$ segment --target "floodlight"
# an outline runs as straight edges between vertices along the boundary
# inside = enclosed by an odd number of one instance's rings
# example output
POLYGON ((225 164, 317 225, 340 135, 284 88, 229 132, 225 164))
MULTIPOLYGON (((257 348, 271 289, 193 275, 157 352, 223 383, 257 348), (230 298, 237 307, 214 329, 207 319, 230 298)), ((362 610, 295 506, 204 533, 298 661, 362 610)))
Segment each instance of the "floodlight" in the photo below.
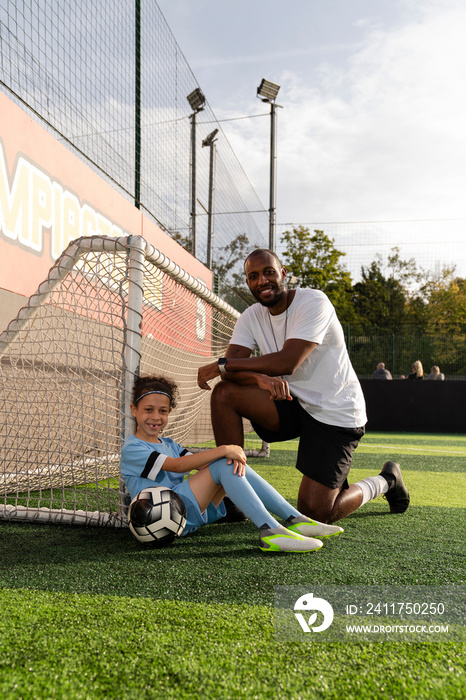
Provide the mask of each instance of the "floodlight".
POLYGON ((200 88, 197 88, 186 97, 192 109, 196 112, 202 110, 206 102, 206 99, 200 88))
POLYGON ((279 91, 280 86, 264 79, 263 78, 257 90, 257 96, 263 99, 263 101, 270 102, 275 100, 279 91))
POLYGON ((209 146, 213 143, 216 136, 219 130, 217 129, 216 129, 210 133, 202 142, 202 146, 205 147, 209 146))

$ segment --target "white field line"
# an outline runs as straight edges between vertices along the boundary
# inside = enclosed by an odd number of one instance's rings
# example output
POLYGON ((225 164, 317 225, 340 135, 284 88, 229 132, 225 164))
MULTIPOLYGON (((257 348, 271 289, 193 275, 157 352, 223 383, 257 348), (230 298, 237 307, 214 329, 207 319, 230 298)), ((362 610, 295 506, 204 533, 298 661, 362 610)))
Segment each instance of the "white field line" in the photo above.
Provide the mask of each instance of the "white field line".
POLYGON ((452 455, 457 455, 466 456, 466 450, 457 452, 458 451, 449 451, 445 449, 438 449, 423 447, 410 447, 402 445, 382 445, 370 443, 361 443, 358 447, 375 448, 382 448, 386 450, 396 451, 397 450, 409 450, 423 452, 431 452, 435 453, 444 454, 447 456, 452 455))

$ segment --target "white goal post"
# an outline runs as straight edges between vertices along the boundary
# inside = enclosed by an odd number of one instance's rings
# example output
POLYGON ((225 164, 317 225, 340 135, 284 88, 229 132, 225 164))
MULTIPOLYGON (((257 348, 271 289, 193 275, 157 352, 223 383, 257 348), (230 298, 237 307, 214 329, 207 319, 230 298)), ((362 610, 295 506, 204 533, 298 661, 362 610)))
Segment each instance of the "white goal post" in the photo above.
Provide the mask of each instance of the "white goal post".
MULTIPOLYGON (((172 414, 166 435, 195 450, 213 446, 208 393, 197 388, 197 368, 224 353, 239 313, 140 236, 114 238, 95 236, 79 238, 71 243, 51 269, 46 280, 0 336, 0 518, 76 524, 126 526, 127 494, 119 475, 119 454, 124 439, 135 431, 130 409, 132 384, 137 374, 162 373, 178 381, 181 399, 172 414)), ((268 448, 250 431, 246 437, 246 452, 258 456, 268 455, 268 448)))

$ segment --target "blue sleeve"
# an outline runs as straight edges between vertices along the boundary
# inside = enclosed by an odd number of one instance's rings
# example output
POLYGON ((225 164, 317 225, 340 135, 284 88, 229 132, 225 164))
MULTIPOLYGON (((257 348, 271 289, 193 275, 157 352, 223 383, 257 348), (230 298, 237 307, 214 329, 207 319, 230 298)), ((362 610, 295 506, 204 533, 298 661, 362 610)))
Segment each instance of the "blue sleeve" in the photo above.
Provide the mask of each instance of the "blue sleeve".
POLYGON ((132 499, 144 488, 156 485, 164 485, 170 488, 184 478, 184 474, 161 470, 167 456, 178 457, 191 453, 184 448, 168 438, 164 438, 161 443, 153 446, 132 436, 125 441, 121 454, 120 465, 120 471, 132 499))
POLYGON ((167 455, 163 454, 151 446, 140 441, 129 440, 124 443, 121 455, 121 472, 123 477, 128 476, 133 476, 147 478, 151 480, 155 479, 166 459, 167 455))

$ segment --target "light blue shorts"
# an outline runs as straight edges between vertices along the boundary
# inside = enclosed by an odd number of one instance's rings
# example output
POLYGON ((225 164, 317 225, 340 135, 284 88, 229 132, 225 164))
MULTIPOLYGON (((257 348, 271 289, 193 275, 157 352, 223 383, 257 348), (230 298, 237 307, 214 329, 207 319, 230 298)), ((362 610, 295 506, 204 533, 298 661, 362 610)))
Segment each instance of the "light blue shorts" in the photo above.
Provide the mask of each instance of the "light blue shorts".
POLYGON ((186 515, 187 519, 186 525, 180 537, 183 537, 192 533, 199 529, 201 526, 213 523, 220 519, 226 515, 226 509, 223 500, 217 508, 212 501, 203 513, 201 513, 199 506, 193 494, 189 482, 188 478, 171 489, 178 494, 183 501, 185 505, 187 513, 186 515))

